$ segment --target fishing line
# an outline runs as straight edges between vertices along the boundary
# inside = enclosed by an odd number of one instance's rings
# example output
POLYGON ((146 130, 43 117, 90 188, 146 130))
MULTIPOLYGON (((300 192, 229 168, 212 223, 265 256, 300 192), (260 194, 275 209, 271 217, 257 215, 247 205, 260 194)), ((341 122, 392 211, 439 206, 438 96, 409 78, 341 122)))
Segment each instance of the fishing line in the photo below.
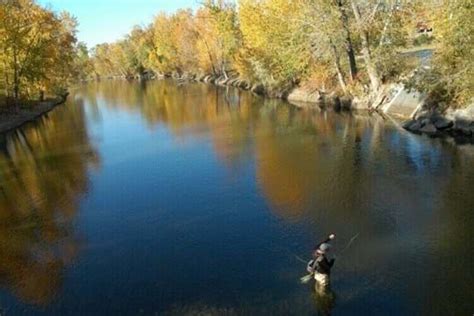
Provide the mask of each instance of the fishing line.
POLYGON ((339 253, 340 254, 347 250, 358 237, 359 237, 360 233, 360 232, 358 233, 352 237, 348 243, 339 253))
POLYGON ((336 258, 340 258, 341 256, 346 250, 350 248, 350 247, 357 238, 359 237, 360 233, 361 232, 359 232, 351 238, 344 248, 333 257, 336 258))

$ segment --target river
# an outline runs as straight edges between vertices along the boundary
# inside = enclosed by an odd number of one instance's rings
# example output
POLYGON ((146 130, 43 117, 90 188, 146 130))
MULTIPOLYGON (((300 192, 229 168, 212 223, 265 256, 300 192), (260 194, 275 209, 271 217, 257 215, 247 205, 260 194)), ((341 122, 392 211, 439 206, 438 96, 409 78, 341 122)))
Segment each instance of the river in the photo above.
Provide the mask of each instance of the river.
POLYGON ((0 314, 11 315, 126 314, 209 315, 314 315, 331 311, 335 315, 407 315, 411 314, 470 315, 474 312, 474 147, 406 133, 391 122, 375 116, 298 109, 283 102, 265 99, 237 90, 198 84, 177 85, 169 81, 135 82, 108 81, 90 84, 74 91, 67 102, 39 120, 2 137, 0 145, 0 314), (337 234, 333 251, 336 261, 332 276, 333 299, 327 303, 313 293, 312 285, 299 284, 314 245, 332 231, 337 234))

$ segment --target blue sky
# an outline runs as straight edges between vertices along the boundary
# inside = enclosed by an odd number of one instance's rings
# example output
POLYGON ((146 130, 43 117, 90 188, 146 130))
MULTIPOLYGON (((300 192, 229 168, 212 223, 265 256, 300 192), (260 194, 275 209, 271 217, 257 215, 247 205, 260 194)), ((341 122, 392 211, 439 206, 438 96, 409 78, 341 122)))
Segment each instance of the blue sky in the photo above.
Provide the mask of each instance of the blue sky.
POLYGON ((135 25, 145 25, 151 22, 154 15, 161 11, 169 12, 173 12, 180 8, 196 8, 201 1, 199 0, 38 0, 41 5, 49 5, 53 10, 58 11, 66 10, 78 18, 79 24, 79 30, 78 37, 80 41, 86 42, 89 47, 102 42, 111 42, 117 40, 127 33, 135 25))

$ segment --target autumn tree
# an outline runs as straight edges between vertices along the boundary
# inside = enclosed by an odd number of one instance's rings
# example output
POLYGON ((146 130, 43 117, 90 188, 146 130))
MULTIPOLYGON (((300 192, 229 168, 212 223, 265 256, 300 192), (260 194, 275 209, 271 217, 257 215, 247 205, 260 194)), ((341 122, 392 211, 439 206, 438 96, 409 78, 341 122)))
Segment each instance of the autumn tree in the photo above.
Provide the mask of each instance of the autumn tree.
POLYGON ((471 22, 474 17, 474 4, 468 0, 459 0, 457 1, 445 1, 440 3, 437 1, 428 1, 433 8, 432 12, 433 24, 437 46, 431 65, 431 69, 425 69, 421 75, 416 78, 418 80, 415 84, 416 88, 429 93, 429 102, 434 103, 442 102, 457 107, 467 106, 473 102, 474 94, 474 42, 472 38, 474 31, 474 24, 471 22))
POLYGON ((469 88, 472 83, 471 63, 470 28, 465 24, 472 16, 472 4, 468 1, 443 2, 442 6, 432 5, 438 0, 428 1, 429 6, 418 1, 380 0, 241 0, 235 2, 220 0, 205 0, 197 10, 180 10, 171 14, 159 13, 150 25, 143 27, 134 27, 126 37, 114 43, 97 45, 91 52, 95 73, 102 77, 116 76, 127 77, 139 76, 149 70, 162 75, 211 74, 225 78, 236 74, 250 81, 264 84, 269 90, 288 91, 303 81, 310 82, 321 90, 329 90, 359 98, 369 106, 376 106, 384 100, 391 82, 397 82, 415 69, 407 67, 406 60, 399 54, 411 41, 419 13, 436 12, 436 27, 439 32, 439 52, 433 61, 437 65, 429 74, 445 87, 445 92, 458 102, 467 102, 472 95, 469 88), (439 81, 440 76, 450 81, 439 81))
POLYGON ((244 46, 247 51, 247 58, 253 71, 253 77, 258 81, 270 87, 275 87, 287 85, 299 80, 308 71, 312 61, 309 41, 306 32, 301 32, 302 23, 295 23, 302 14, 300 6, 296 5, 296 1, 266 0, 257 2, 249 0, 240 0, 239 5, 239 16, 244 46))
POLYGON ((203 8, 198 11, 196 22, 198 30, 198 41, 205 41, 205 49, 209 55, 209 49, 214 50, 214 58, 212 67, 215 74, 222 75, 228 79, 228 72, 232 67, 233 62, 238 49, 241 44, 241 37, 235 3, 222 0, 207 0, 203 8), (205 30, 201 26, 204 26, 205 30))
POLYGON ((82 42, 78 42, 75 48, 75 54, 73 63, 72 68, 72 75, 75 80, 81 82, 89 79, 93 74, 94 67, 92 61, 89 51, 86 44, 82 42))
POLYGON ((0 48, 3 67, 2 66, 6 97, 14 98, 16 105, 21 97, 31 97, 33 92, 42 91, 46 88, 52 90, 64 83, 69 74, 68 66, 72 63, 75 50, 76 37, 75 36, 77 23, 68 13, 57 14, 40 6, 33 0, 3 0, 0 4, 0 48))

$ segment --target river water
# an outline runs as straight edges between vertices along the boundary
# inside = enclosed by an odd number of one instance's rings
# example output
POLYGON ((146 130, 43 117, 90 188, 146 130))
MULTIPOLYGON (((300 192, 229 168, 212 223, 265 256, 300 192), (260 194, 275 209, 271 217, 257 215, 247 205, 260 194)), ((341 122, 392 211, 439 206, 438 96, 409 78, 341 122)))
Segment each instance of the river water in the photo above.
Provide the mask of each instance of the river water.
POLYGON ((474 146, 407 134, 381 117, 298 109, 280 101, 263 99, 245 92, 199 84, 179 85, 165 81, 138 83, 112 81, 86 85, 70 96, 69 101, 38 121, 2 137, 0 159, 0 314, 89 315, 103 314, 232 315, 313 315, 331 312, 335 315, 407 315, 411 314, 470 315, 474 312, 474 146), (332 276, 332 295, 325 298, 315 294, 311 284, 299 284, 313 246, 331 232, 337 233, 332 255, 337 257, 332 276))

